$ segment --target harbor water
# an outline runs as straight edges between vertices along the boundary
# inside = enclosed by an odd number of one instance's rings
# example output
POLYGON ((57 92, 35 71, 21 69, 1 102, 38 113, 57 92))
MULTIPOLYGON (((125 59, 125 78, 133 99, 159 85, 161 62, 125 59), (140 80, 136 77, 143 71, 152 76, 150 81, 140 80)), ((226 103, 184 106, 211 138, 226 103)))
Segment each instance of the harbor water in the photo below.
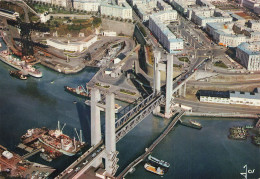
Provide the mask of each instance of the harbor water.
MULTIPOLYGON (((38 79, 31 77, 27 80, 23 81, 9 76, 8 70, 13 69, 0 61, 0 144, 22 155, 24 152, 16 147, 20 142, 20 138, 29 128, 46 127, 50 129, 56 129, 58 120, 62 124, 67 123, 63 132, 72 137, 77 137, 75 133, 74 128, 78 130, 82 129, 84 140, 90 144, 90 108, 84 104, 84 100, 74 96, 64 91, 64 86, 76 87, 78 85, 83 85, 91 79, 98 70, 94 68, 87 68, 81 72, 75 75, 66 75, 55 72, 40 65, 36 66, 43 72, 43 78, 38 79)), ((155 157, 169 162, 171 165, 169 171, 162 177, 168 179, 176 178, 183 179, 195 178, 238 179, 244 177, 240 174, 245 172, 244 166, 247 165, 249 170, 254 169, 254 173, 248 174, 248 178, 260 178, 260 148, 252 144, 250 139, 243 141, 228 140, 229 128, 233 126, 246 125, 251 125, 254 121, 250 119, 224 119, 218 118, 184 117, 190 119, 195 119, 202 124, 203 128, 198 130, 179 125, 177 125, 155 149, 152 154, 155 157)), ((143 153, 148 146, 157 138, 170 121, 150 115, 138 125, 138 126, 117 143, 117 149, 119 152, 119 172, 129 163, 143 153)), ((61 171, 76 159, 79 155, 71 157, 63 156, 50 163, 43 160, 37 154, 29 159, 29 160, 49 165, 57 169, 57 173, 61 171)), ((127 179, 153 179, 160 177, 156 175, 148 172, 143 167, 143 162, 136 167, 135 172, 126 176, 127 179)), ((102 126, 104 126, 104 114, 102 111, 102 126)), ((123 106, 127 103, 120 102, 116 102, 123 106)))

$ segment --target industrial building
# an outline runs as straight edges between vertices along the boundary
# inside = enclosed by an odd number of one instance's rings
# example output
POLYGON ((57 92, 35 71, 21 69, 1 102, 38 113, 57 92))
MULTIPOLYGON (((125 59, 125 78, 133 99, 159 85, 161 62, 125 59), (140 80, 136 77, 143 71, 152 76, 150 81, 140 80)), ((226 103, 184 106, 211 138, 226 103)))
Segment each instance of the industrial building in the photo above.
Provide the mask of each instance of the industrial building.
POLYGON ((95 35, 90 35, 92 36, 88 36, 84 41, 77 42, 73 42, 63 43, 63 42, 52 39, 47 39, 47 45, 51 46, 60 50, 73 51, 81 52, 82 51, 86 48, 87 48, 91 45, 97 41, 97 36, 95 35))
POLYGON ((216 103, 227 104, 236 104, 245 105, 256 106, 260 106, 260 88, 258 88, 253 91, 255 92, 247 92, 229 91, 218 91, 204 90, 200 90, 198 91, 199 99, 202 102, 216 103))

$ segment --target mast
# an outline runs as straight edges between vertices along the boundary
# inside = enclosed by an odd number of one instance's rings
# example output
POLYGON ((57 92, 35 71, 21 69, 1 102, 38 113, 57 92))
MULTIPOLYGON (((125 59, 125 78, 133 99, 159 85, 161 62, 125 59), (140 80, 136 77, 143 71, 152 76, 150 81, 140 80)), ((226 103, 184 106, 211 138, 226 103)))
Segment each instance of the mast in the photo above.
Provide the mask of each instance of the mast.
POLYGON ((80 137, 79 136, 76 128, 74 128, 75 131, 79 141, 80 141, 80 137))
POLYGON ((83 141, 82 134, 82 130, 80 130, 80 142, 82 146, 83 141))
POLYGON ((60 132, 60 121, 58 121, 58 129, 60 132))

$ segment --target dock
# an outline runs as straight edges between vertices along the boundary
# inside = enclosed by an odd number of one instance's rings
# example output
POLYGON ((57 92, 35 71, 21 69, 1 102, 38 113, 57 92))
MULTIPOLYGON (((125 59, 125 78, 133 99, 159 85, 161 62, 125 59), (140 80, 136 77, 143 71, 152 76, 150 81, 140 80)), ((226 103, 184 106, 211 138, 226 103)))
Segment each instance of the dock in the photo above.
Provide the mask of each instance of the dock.
POLYGON ((36 149, 31 152, 28 153, 22 156, 25 160, 26 159, 42 151, 42 148, 38 148, 40 149, 36 149))
POLYGON ((184 115, 185 111, 181 111, 171 122, 161 135, 153 142, 149 148, 146 148, 145 153, 140 156, 128 165, 116 178, 117 179, 121 179, 125 177, 130 171, 133 168, 145 159, 153 150, 166 136, 172 129, 180 118, 184 115))
POLYGON ((19 143, 17 147, 26 151, 30 153, 31 152, 34 150, 33 148, 25 145, 21 143, 20 144, 19 143))

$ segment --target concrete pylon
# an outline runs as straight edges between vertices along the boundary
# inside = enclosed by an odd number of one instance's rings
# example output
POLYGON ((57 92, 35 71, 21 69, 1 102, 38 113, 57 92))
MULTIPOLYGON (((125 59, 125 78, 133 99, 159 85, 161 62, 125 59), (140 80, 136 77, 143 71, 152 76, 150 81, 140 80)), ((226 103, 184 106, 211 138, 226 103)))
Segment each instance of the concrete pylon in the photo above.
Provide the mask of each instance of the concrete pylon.
POLYGON ((161 52, 159 51, 155 51, 154 54, 154 92, 158 93, 159 91, 160 93, 160 71, 158 65, 159 61, 161 58, 161 52))
POLYGON ((105 169, 108 174, 113 175, 115 172, 116 165, 115 158, 117 157, 113 157, 116 155, 116 138, 115 119, 115 104, 114 95, 115 94, 111 93, 106 96, 106 103, 105 122, 105 142, 106 152, 105 169))
POLYGON ((97 105, 98 101, 100 101, 100 93, 98 89, 92 89, 91 92, 91 144, 92 146, 98 144, 101 140, 101 131, 100 114, 100 109, 97 105))
MULTIPOLYGON (((101 141, 101 130, 100 113, 100 109, 97 105, 98 101, 100 101, 101 95, 100 97, 100 93, 98 89, 92 89, 91 92, 91 146, 93 146, 97 144, 101 141)), ((99 158, 95 160, 95 162, 91 165, 96 168, 102 163, 102 159, 100 158, 99 158)))
POLYGON ((166 86, 166 97, 165 112, 165 116, 166 118, 170 118, 171 116, 171 108, 170 110, 171 106, 172 93, 173 85, 173 55, 170 55, 170 53, 167 57, 167 69, 166 73, 167 77, 166 86))
MULTIPOLYGON (((161 80, 159 66, 158 64, 161 57, 161 52, 159 51, 155 51, 154 54, 154 93, 158 93, 160 92, 161 84, 160 85, 161 80)), ((157 107, 153 110, 153 113, 156 114, 160 113, 160 106, 159 106, 157 107)))

